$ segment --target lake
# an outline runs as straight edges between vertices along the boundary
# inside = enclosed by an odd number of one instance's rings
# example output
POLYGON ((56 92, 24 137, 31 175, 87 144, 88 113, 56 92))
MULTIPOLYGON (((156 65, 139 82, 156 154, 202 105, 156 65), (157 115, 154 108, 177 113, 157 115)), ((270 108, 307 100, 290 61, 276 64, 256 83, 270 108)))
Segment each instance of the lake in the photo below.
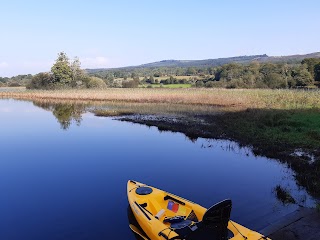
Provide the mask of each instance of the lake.
POLYGON ((168 191, 206 207, 229 197, 233 202, 232 219, 237 222, 254 230, 259 230, 286 214, 295 210, 297 205, 283 205, 276 197, 274 189, 278 184, 287 188, 299 203, 309 207, 314 201, 305 191, 297 186, 291 170, 276 160, 254 155, 248 147, 240 147, 235 141, 204 139, 191 140, 181 133, 160 132, 157 128, 95 116, 82 106, 78 109, 63 105, 54 108, 49 104, 35 104, 31 102, 11 100, 0 100, 0 197, 0 239, 11 240, 51 240, 66 239, 70 240, 93 239, 136 239, 128 227, 126 185, 129 178, 168 191))

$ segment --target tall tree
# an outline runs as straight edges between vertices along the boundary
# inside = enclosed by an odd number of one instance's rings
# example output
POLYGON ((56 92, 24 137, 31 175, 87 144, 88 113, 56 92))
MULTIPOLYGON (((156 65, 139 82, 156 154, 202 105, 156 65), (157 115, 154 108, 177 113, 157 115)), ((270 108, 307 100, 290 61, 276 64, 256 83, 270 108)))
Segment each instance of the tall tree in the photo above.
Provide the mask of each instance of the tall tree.
POLYGON ((78 57, 75 57, 73 61, 70 66, 72 74, 72 78, 71 85, 72 87, 76 87, 83 84, 83 77, 85 74, 83 70, 81 68, 81 63, 78 57))
POLYGON ((57 85, 67 86, 71 83, 72 79, 72 70, 69 61, 69 59, 66 54, 67 53, 61 52, 58 55, 58 57, 54 65, 52 66, 51 71, 53 75, 54 84, 57 85))

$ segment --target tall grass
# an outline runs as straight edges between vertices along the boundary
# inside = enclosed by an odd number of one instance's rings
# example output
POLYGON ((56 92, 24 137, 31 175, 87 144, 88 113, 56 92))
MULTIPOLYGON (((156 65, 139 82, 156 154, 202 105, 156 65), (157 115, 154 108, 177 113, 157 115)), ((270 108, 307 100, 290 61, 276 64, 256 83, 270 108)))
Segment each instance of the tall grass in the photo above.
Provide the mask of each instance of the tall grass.
POLYGON ((8 91, 0 91, 0 98, 10 98, 32 100, 67 100, 90 101, 104 101, 119 102, 142 103, 189 104, 189 105, 210 106, 234 107, 247 108, 269 108, 284 109, 307 108, 320 108, 320 91, 316 90, 309 91, 307 90, 279 90, 257 89, 205 89, 201 88, 175 89, 161 89, 157 88, 151 89, 133 89, 111 88, 102 90, 58 90, 54 91, 24 90, 19 89, 8 91))

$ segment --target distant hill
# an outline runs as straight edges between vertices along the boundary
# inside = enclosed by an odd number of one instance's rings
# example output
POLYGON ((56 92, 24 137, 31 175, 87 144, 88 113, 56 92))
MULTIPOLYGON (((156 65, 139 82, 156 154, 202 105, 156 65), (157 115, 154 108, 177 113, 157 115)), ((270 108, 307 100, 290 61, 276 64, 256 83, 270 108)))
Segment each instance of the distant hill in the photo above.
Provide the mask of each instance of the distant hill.
POLYGON ((165 60, 157 62, 145 64, 137 66, 138 67, 148 67, 146 68, 155 67, 193 67, 218 66, 226 64, 232 62, 239 63, 243 63, 250 62, 257 59, 269 57, 265 54, 263 55, 242 56, 226 58, 209 59, 201 60, 165 60))
POLYGON ((156 62, 144 64, 136 66, 132 66, 117 68, 113 68, 87 69, 87 72, 90 73, 100 72, 106 70, 126 69, 145 68, 173 67, 212 67, 219 66, 230 63, 235 63, 244 64, 249 63, 253 61, 263 62, 284 63, 292 64, 296 63, 300 63, 303 59, 308 58, 320 58, 320 52, 316 52, 314 53, 299 55, 277 56, 269 56, 265 54, 261 55, 241 56, 225 58, 210 59, 200 60, 164 60, 156 62))

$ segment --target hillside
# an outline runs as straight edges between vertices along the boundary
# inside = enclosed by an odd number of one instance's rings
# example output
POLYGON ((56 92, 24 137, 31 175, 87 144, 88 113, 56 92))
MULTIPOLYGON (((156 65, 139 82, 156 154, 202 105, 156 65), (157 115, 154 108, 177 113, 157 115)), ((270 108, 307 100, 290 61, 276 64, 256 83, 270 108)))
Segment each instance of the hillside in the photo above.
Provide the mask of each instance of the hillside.
MULTIPOLYGON (((156 62, 144 64, 136 66, 131 66, 119 68, 111 68, 114 70, 120 69, 124 70, 124 69, 147 68, 172 67, 210 67, 221 66, 225 64, 231 63, 235 63, 244 64, 249 63, 253 61, 263 62, 286 63, 290 64, 299 63, 306 58, 320 58, 320 52, 313 53, 300 55, 276 56, 269 56, 265 54, 261 55, 241 56, 225 58, 210 59, 200 60, 164 60, 156 62)), ((98 69, 87 69, 87 73, 92 73, 101 72, 105 70, 111 70, 107 68, 102 68, 98 69)))

